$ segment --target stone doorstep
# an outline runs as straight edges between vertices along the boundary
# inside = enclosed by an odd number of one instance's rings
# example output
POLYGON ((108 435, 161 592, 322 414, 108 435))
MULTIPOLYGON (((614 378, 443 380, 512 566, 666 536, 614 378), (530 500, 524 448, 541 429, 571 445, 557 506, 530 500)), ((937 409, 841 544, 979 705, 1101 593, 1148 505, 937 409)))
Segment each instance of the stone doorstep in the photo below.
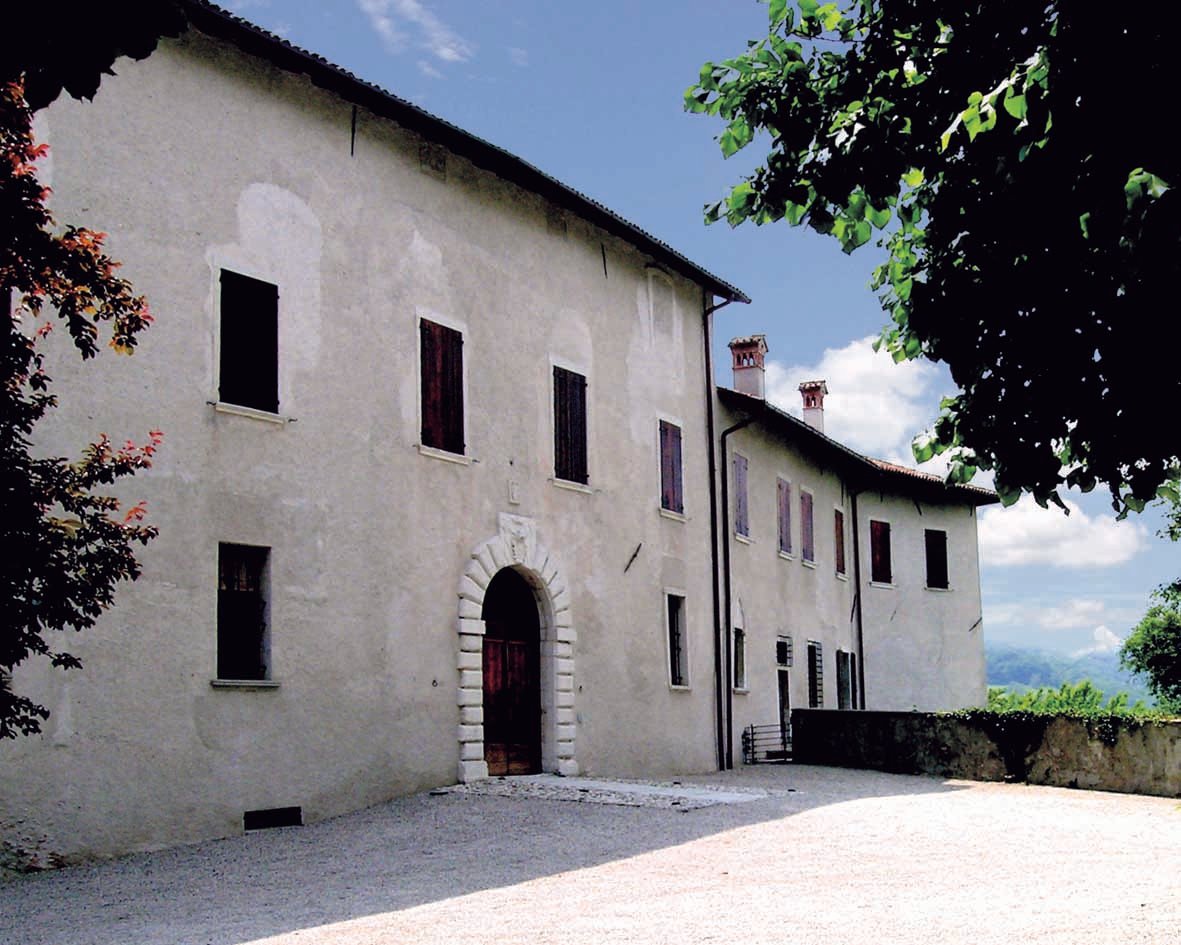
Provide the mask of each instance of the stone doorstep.
POLYGON ((756 789, 740 791, 726 790, 706 786, 567 777, 550 774, 539 774, 479 780, 444 789, 445 793, 558 800, 609 805, 689 810, 721 804, 745 803, 769 797, 768 792, 756 789))

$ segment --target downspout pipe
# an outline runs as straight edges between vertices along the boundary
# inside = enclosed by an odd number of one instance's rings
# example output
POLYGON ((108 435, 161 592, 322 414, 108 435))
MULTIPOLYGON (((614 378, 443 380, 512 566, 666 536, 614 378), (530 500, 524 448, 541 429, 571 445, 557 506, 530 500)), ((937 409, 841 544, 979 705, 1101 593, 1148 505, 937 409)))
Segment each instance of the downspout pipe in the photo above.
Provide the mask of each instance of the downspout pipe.
POLYGON ((865 669, 863 619, 863 588, 861 574, 861 561, 859 535, 860 533, 857 501, 859 493, 854 490, 851 495, 855 594, 856 614, 856 635, 858 655, 857 674, 857 685, 860 696, 860 708, 865 710, 865 669))
MULTIPOLYGON (((725 465, 721 477, 722 533, 722 579, 725 615, 724 626, 719 628, 720 645, 724 645, 725 665, 723 682, 725 698, 725 770, 733 769, 732 685, 732 648, 730 644, 732 629, 732 597, 729 481, 729 467, 725 465)), ((723 464, 727 461, 727 441, 730 436, 753 423, 757 418, 750 416, 730 426, 721 434, 720 447, 723 464)))
POLYGON ((729 299, 711 305, 709 290, 703 290, 703 321, 706 411, 708 455, 711 550, 711 574, 714 644, 715 708, 717 761, 719 770, 725 770, 726 744, 724 723, 723 686, 724 680, 720 637, 721 631, 720 604, 718 582, 719 569, 718 550, 718 519, 717 472, 715 442, 715 399, 712 345, 712 315, 735 300, 729 299))

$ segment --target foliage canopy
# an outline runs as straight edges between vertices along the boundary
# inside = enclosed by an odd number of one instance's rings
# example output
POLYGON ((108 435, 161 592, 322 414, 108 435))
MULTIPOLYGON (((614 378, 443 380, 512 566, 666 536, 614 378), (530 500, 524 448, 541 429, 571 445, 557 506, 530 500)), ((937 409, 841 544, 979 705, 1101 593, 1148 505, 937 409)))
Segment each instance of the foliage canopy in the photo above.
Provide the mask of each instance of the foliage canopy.
POLYGON ((1181 711, 1181 580, 1160 589, 1153 595, 1154 601, 1142 619, 1122 645, 1120 652, 1122 666, 1146 677, 1150 688, 1161 706, 1181 711))
POLYGON ((1163 120, 1158 90, 1171 88, 1181 7, 1163 4, 1145 16, 1120 16, 1101 4, 1010 0, 841 0, 769 0, 769 34, 732 59, 706 64, 685 98, 687 110, 720 116, 726 124, 718 140, 726 157, 755 142, 769 147, 764 163, 705 213, 708 221, 802 224, 836 239, 847 253, 878 236, 890 254, 871 279, 891 320, 880 339, 896 360, 924 357, 947 363, 960 393, 943 401, 934 429, 914 441, 917 460, 950 450, 952 480, 965 482, 978 468, 993 469, 998 493, 1008 503, 1027 490, 1041 503, 1059 502, 1059 487, 1107 484, 1117 510, 1138 510, 1156 495, 1178 502, 1178 427, 1161 423, 1163 409, 1181 402, 1181 371, 1177 371, 1175 297, 1181 275, 1181 155, 1163 120))

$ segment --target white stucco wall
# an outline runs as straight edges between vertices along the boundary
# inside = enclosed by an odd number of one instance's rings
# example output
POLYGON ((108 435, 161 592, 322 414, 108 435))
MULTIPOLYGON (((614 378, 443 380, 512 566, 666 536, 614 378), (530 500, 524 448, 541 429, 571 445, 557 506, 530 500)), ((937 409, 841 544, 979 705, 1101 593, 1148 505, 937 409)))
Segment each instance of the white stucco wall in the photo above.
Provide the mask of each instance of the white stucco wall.
POLYGON ((936 711, 983 705, 987 699, 975 506, 964 504, 940 503, 871 491, 858 496, 863 560, 867 706, 872 709, 936 711), (873 519, 890 523, 893 580, 888 587, 870 582, 870 523, 873 519), (927 588, 925 529, 943 530, 947 535, 948 589, 927 588))
POLYGON ((474 554, 502 533, 503 514, 522 517, 549 559, 520 561, 554 623, 547 685, 564 688, 543 697, 549 764, 601 775, 654 775, 714 766, 708 477, 701 289, 680 276, 651 278, 651 262, 629 245, 567 215, 565 233, 550 225, 548 204, 450 154, 444 179, 420 168, 418 136, 361 110, 350 156, 351 106, 307 81, 192 33, 140 63, 120 62, 91 105, 62 98, 38 122, 52 150, 53 209, 59 219, 103 230, 124 274, 149 298, 156 320, 133 359, 105 356, 83 366, 68 352, 50 365, 63 406, 39 433, 43 449, 73 453, 98 432, 139 439, 158 426, 166 439, 154 468, 119 489, 147 505, 161 536, 140 554, 145 572, 95 628, 65 642, 86 667, 66 674, 33 661, 17 670, 16 685, 52 710, 42 735, 0 745, 0 838, 33 860, 107 855, 237 832, 245 810, 297 805, 313 820, 456 779, 479 750, 476 706, 463 706, 474 666, 458 629, 479 594, 463 584, 474 554), (279 423, 216 411, 218 274, 223 266, 279 285, 279 423), (215 689, 218 542, 270 547, 272 689, 215 689), (465 463, 446 461, 419 450, 417 323, 423 315, 464 329, 467 446, 465 463), (553 363, 579 368, 588 377, 589 489, 576 491, 553 483, 552 376, 553 363), (658 419, 682 425, 686 512, 680 520, 659 514, 658 419), (691 686, 675 692, 668 684, 664 592, 685 590, 691 686))

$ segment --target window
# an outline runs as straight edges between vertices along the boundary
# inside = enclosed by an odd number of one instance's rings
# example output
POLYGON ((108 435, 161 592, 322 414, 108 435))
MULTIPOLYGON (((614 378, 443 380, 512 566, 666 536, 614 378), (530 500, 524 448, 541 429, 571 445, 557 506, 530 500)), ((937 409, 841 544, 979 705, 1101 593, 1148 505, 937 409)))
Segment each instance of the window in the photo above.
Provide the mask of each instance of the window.
POLYGON ((807 562, 815 562, 814 522, 813 511, 813 497, 811 493, 801 490, 800 496, 801 512, 801 533, 802 559, 807 562))
POLYGON ((457 454, 464 454, 463 337, 461 331, 424 319, 420 319, 421 444, 425 446, 457 454))
POLYGON ((674 594, 667 594, 667 626, 669 650, 670 686, 683 687, 688 685, 688 674, 684 619, 684 611, 685 597, 674 594))
POLYGON ((791 530, 791 484, 785 480, 778 478, 777 485, 778 531, 778 546, 780 552, 791 555, 792 551, 791 530))
POLYGON ((836 654, 838 708, 844 710, 856 708, 855 695, 854 664, 855 657, 852 653, 838 650, 836 654))
POLYGON ((748 461, 746 457, 740 454, 735 454, 733 460, 735 500, 735 534, 749 538, 748 478, 748 461))
POLYGON ((278 411, 278 291, 275 285, 226 270, 220 272, 219 401, 273 413, 278 411))
POLYGON ((837 509, 834 512, 834 542, 835 570, 838 575, 846 575, 845 549, 845 531, 843 510, 837 509))
POLYGON ((661 481, 661 508, 678 513, 684 513, 681 427, 662 419, 659 423, 659 438, 661 481))
POLYGON ((553 370, 554 388, 555 478, 583 484, 588 483, 587 460, 586 378, 581 374, 555 366, 553 370))
POLYGON ((815 641, 808 641, 808 680, 809 708, 823 708, 823 668, 822 645, 815 641))
POLYGON ((926 584, 927 588, 945 589, 949 588, 947 550, 947 533, 942 530, 926 529, 925 534, 926 560, 926 584))
POLYGON ((733 634, 733 685, 735 689, 745 690, 747 686, 745 659, 745 631, 741 628, 735 628, 733 634))
POLYGON ((219 546, 217 628, 217 675, 219 679, 242 680, 269 680, 268 585, 269 548, 222 543, 219 546))
POLYGON ((890 523, 870 520, 871 577, 871 583, 892 584, 891 554, 890 549, 890 523))
POLYGON ((793 652, 792 637, 782 635, 777 638, 776 645, 776 662, 779 667, 791 668, 793 662, 793 652))

